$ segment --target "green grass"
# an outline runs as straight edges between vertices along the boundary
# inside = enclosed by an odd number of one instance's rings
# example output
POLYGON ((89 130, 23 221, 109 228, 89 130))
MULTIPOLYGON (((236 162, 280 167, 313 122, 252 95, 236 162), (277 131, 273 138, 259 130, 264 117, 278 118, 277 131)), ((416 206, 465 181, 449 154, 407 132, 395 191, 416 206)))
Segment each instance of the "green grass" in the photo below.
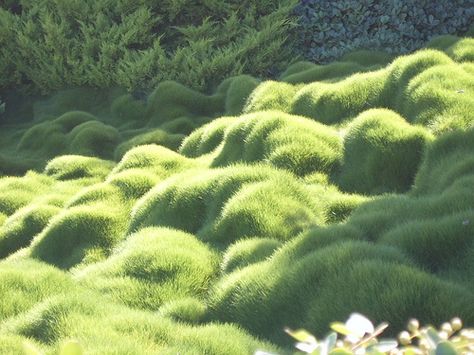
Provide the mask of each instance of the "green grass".
POLYGON ((251 264, 262 261, 273 254, 273 252, 281 246, 281 244, 278 240, 267 238, 251 238, 247 239, 242 239, 232 245, 225 251, 221 265, 221 270, 225 273, 231 272, 238 268, 242 268, 251 264))
POLYGON ((2 261, 1 266, 0 277, 2 281, 0 287, 2 311, 1 316, 1 321, 17 316, 31 309, 38 303, 52 296, 74 290, 75 286, 70 276, 49 265, 29 259, 23 260, 2 261))
POLYGON ((6 326, 2 328, 2 337, 7 337, 13 346, 26 337, 48 348, 50 353, 59 348, 60 339, 64 337, 77 339, 83 344, 84 352, 92 354, 101 354, 126 353, 137 354, 150 352, 167 354, 184 353, 219 353, 224 349, 230 349, 225 353, 238 354, 251 353, 258 349, 278 350, 273 345, 257 340, 234 325, 209 324, 200 326, 190 326, 175 322, 166 318, 141 311, 136 311, 110 302, 99 294, 79 289, 74 295, 59 295, 43 301, 27 312, 12 318, 6 326))
POLYGON ((55 119, 46 121, 33 126, 25 132, 18 143, 16 150, 18 155, 33 157, 46 161, 59 155, 72 154, 109 158, 113 156, 112 152, 119 140, 119 132, 113 127, 105 124, 95 119, 95 117, 85 112, 77 111, 72 111, 66 113, 55 119))
POLYGON ((141 309, 156 310, 166 302, 175 301, 181 298, 194 297, 202 298, 217 274, 218 266, 218 256, 204 244, 191 235, 177 230, 150 227, 141 230, 130 237, 115 249, 107 260, 89 266, 78 271, 79 282, 110 296, 114 299, 131 307, 141 309))
POLYGON ((4 258, 10 254, 20 249, 29 245, 35 235, 41 232, 46 226, 50 219, 60 211, 59 207, 52 205, 34 205, 31 204, 18 210, 5 221, 0 232, 0 257, 4 258))
POLYGON ((77 155, 63 155, 49 161, 44 171, 45 174, 54 178, 57 180, 71 180, 87 178, 91 178, 104 179, 110 172, 114 166, 114 162, 104 160, 92 157, 77 155))
POLYGON ((250 163, 267 162, 276 167, 290 171, 299 176, 303 176, 315 172, 331 173, 340 165, 342 158, 342 141, 335 130, 302 117, 293 116, 276 111, 265 111, 242 116, 234 119, 221 118, 202 127, 191 134, 183 143, 181 150, 184 155, 196 156, 198 152, 209 153, 215 147, 211 167, 217 167, 242 162, 250 163))
POLYGON ((236 165, 220 169, 194 170, 174 176, 157 185, 138 201, 133 210, 129 231, 135 231, 148 226, 169 226, 195 234, 202 239, 214 243, 218 246, 226 245, 244 237, 260 236, 284 240, 310 226, 324 223, 321 206, 310 198, 310 189, 300 185, 295 177, 284 171, 261 165, 251 166, 236 165))
POLYGON ((426 147, 431 140, 431 134, 421 127, 414 127, 409 124, 400 116, 392 111, 385 109, 374 109, 366 111, 354 119, 348 127, 344 140, 344 160, 339 178, 339 183, 342 188, 347 191, 365 193, 380 193, 388 191, 404 192, 410 189, 420 164, 426 147))
POLYGON ((17 98, 17 109, 6 113, 0 132, 0 353, 21 353, 24 340, 30 340, 47 354, 55 354, 65 339, 78 339, 87 354, 179 354, 248 354, 260 349, 282 353, 293 347, 282 331, 283 327, 305 328, 319 336, 326 334, 329 322, 346 319, 351 312, 362 312, 375 322, 390 321, 389 336, 397 333, 411 316, 435 325, 459 315, 468 327, 474 325, 474 155, 474 84, 473 39, 445 36, 432 40, 426 49, 397 58, 380 52, 357 51, 325 66, 295 61, 276 79, 270 80, 234 73, 206 92, 171 81, 160 82, 149 95, 115 89, 72 88, 25 102, 17 98))

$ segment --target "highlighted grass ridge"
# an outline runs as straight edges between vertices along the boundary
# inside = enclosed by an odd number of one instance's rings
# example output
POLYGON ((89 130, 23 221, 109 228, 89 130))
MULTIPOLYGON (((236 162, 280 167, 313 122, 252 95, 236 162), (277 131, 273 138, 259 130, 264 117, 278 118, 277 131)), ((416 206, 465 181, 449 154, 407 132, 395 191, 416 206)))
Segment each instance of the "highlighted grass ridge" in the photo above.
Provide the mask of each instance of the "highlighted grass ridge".
POLYGON ((85 88, 65 90, 15 111, 19 118, 7 116, 0 129, 0 352, 21 352, 23 340, 28 339, 47 353, 54 353, 66 338, 77 338, 88 353, 224 353, 247 354, 259 349, 283 352, 291 346, 282 331, 283 327, 302 328, 322 336, 331 321, 346 319, 355 310, 377 322, 389 320, 393 335, 412 317, 434 325, 458 315, 468 326, 474 326, 474 39, 447 36, 434 39, 426 48, 412 54, 394 58, 383 53, 358 51, 324 67, 303 61, 293 64, 277 80, 261 82, 247 74, 226 79, 210 95, 195 91, 174 82, 163 82, 146 97, 115 90, 92 91, 85 88))

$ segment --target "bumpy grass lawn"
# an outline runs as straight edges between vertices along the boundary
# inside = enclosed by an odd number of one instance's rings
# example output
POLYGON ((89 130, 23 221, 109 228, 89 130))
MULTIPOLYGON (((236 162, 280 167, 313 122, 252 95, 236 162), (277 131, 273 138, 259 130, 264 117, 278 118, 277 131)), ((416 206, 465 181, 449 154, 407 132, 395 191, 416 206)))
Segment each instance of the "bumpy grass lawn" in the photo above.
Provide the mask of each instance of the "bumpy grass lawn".
POLYGON ((355 310, 376 321, 389 321, 392 334, 400 330, 411 316, 435 325, 459 315, 469 327, 474 325, 474 68, 474 39, 449 36, 434 39, 425 50, 394 58, 382 53, 358 51, 324 67, 304 62, 292 64, 278 80, 262 82, 245 74, 225 80, 210 96, 171 82, 163 82, 146 98, 115 90, 70 89, 11 110, 0 131, 0 353, 21 353, 23 340, 28 339, 48 353, 54 353, 65 339, 77 338, 88 354, 248 354, 260 349, 282 353, 292 345, 282 331, 284 326, 301 327, 322 336, 332 320, 343 320, 355 310), (12 123, 17 114, 23 123, 12 123))

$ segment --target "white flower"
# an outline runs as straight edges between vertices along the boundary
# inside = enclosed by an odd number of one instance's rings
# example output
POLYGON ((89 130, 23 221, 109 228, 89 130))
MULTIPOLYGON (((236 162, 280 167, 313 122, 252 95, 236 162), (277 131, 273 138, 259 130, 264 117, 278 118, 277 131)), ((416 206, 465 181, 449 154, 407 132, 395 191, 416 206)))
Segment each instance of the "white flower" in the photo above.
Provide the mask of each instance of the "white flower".
POLYGON ((374 327, 371 321, 362 315, 358 313, 353 313, 346 322, 345 325, 351 334, 347 336, 348 340, 353 343, 357 342, 364 337, 365 334, 372 334, 374 331, 374 327))

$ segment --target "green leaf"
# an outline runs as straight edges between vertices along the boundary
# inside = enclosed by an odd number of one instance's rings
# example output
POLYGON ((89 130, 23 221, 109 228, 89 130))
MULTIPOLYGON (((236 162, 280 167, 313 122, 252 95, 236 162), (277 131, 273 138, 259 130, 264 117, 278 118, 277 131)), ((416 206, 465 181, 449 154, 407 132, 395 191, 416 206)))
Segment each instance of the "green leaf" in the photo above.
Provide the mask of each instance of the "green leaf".
POLYGON ((433 349, 435 349, 438 343, 440 343, 442 340, 439 336, 436 330, 432 327, 428 327, 423 333, 433 349))
POLYGON ((43 355, 43 353, 39 350, 37 349, 35 345, 30 342, 26 341, 24 342, 23 343, 23 351, 25 355, 43 355))
POLYGON ((322 346, 323 346, 323 350, 324 354, 327 354, 335 347, 337 339, 337 333, 333 332, 326 337, 322 346))
POLYGON ((285 328, 284 331, 298 341, 302 342, 313 343, 317 343, 317 339, 310 333, 303 329, 292 330, 289 328, 285 328))
POLYGON ((468 347, 472 344, 472 341, 462 339, 458 337, 450 340, 452 345, 456 347, 458 350, 463 348, 468 347))
POLYGON ((376 348, 375 347, 371 347, 371 348, 366 349, 365 354, 368 355, 384 355, 384 353, 380 351, 376 348))
POLYGON ((346 325, 340 322, 333 322, 332 324, 331 322, 330 328, 336 332, 343 335, 352 335, 353 333, 346 325))
POLYGON ((354 353, 350 350, 345 348, 334 348, 330 353, 330 355, 351 355, 354 353))
POLYGON ((435 354, 438 355, 457 355, 458 353, 455 347, 448 341, 440 341, 436 347, 435 354))
POLYGON ((411 346, 412 347, 405 347, 404 350, 403 355, 421 355, 422 353, 423 352, 419 349, 411 346))
POLYGON ((295 347, 299 350, 307 354, 318 355, 320 355, 320 346, 316 343, 299 342, 295 344, 295 347))
POLYGON ((398 344, 398 342, 394 340, 383 340, 378 343, 373 345, 373 347, 377 349, 380 352, 384 353, 389 352, 394 349, 397 348, 398 344))
POLYGON ((83 355, 84 353, 81 346, 80 345, 77 341, 72 340, 63 344, 60 351, 60 355, 83 355))

